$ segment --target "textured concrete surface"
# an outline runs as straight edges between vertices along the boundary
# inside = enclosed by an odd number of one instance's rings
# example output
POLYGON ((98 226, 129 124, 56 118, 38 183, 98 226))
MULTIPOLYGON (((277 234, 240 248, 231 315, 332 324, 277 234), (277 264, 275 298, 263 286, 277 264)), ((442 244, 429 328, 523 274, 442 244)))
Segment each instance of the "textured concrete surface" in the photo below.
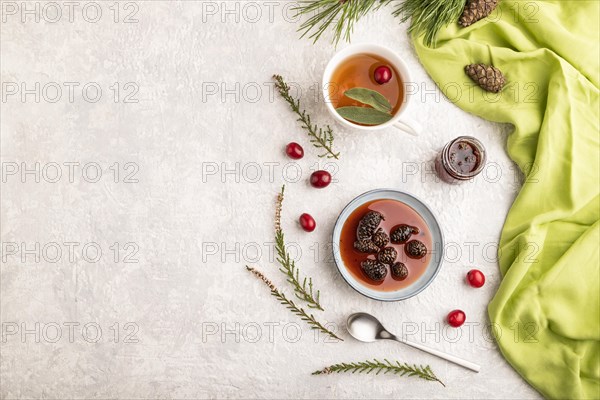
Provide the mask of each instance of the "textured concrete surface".
MULTIPOLYGON (((313 45, 295 32, 299 25, 287 2, 169 2, 165 1, 40 3, 2 1, 1 48, 1 138, 2 180, 1 203, 1 397, 6 398, 532 398, 539 397, 504 360, 488 333, 486 307, 500 280, 495 251, 503 221, 520 185, 520 176, 503 150, 510 127, 490 123, 465 113, 441 96, 418 62, 402 26, 385 9, 366 18, 356 26, 353 42, 375 42, 395 48, 412 68, 415 100, 408 113, 426 127, 421 137, 407 136, 393 129, 367 134, 337 126, 318 97, 321 73, 336 49, 326 40, 313 45), (345 284, 331 261, 329 239, 337 214, 355 195, 379 187, 399 188, 423 198, 439 217, 448 245, 443 271, 427 290, 406 302, 383 304, 360 296, 345 284), (244 264, 257 266, 288 294, 292 293, 273 261, 273 201, 282 182, 288 184, 282 224, 301 271, 313 277, 326 311, 314 314, 340 333, 346 341, 332 344, 278 304, 263 285, 245 271, 244 264), (435 180, 431 160, 447 141, 462 134, 476 135, 489 150, 490 167, 473 182, 451 187, 435 180), (475 374, 423 353, 392 342, 363 345, 345 334, 346 315, 358 311, 374 312, 393 331, 482 364, 481 373, 475 374), (279 72, 297 87, 315 122, 333 125, 340 161, 319 160, 285 104, 274 94, 270 76, 279 72), (357 375, 311 376, 311 372, 332 363, 373 358, 429 364, 446 385, 390 376, 357 375), (320 192, 307 186, 308 174, 318 166, 334 172, 335 183, 320 192), (445 314, 456 307, 465 310, 470 325, 454 331, 443 324, 445 314), (463 275, 474 266, 483 270, 489 282, 479 291, 466 286, 463 275), (305 146, 306 157, 296 163, 286 158, 282 150, 288 141, 298 141, 305 146), (317 219, 318 229, 307 235, 294 222, 305 211, 317 219)), ((468 95, 467 81, 457 83, 459 95, 468 95)))

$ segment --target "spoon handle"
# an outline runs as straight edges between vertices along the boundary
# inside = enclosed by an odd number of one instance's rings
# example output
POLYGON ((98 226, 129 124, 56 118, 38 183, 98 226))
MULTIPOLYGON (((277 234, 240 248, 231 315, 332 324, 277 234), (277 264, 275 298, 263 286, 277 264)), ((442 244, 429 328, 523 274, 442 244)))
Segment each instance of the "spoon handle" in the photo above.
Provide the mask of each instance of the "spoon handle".
POLYGON ((451 355, 435 349, 430 348, 419 343, 413 342, 399 338, 395 336, 393 336, 390 338, 399 342, 403 343, 412 347, 431 354, 476 372, 480 372, 480 366, 474 363, 461 358, 456 356, 451 355))

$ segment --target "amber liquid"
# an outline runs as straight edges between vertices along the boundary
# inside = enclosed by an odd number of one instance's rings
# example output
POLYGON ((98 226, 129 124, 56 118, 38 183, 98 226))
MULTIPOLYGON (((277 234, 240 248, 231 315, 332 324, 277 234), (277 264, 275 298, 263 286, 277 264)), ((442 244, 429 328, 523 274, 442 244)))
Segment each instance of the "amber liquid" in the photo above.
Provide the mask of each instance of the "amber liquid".
POLYGON ((390 62, 378 56, 369 54, 359 54, 348 58, 341 63, 333 73, 329 87, 330 100, 334 108, 349 106, 356 106, 369 107, 344 95, 345 91, 357 87, 361 87, 375 90, 385 96, 392 106, 392 114, 394 114, 401 108, 404 97, 403 83, 401 79, 400 75, 390 62), (392 76, 391 80, 384 84, 378 84, 374 79, 374 72, 376 68, 383 65, 387 66, 392 69, 392 76))
POLYGON ((365 285, 375 290, 384 291, 395 291, 410 286, 426 271, 432 257, 432 236, 426 223, 420 215, 409 206, 396 200, 384 199, 366 203, 357 208, 348 218, 343 225, 340 240, 340 254, 345 266, 354 277, 365 285), (428 251, 425 257, 418 259, 412 259, 407 256, 404 249, 405 244, 394 244, 390 242, 387 246, 394 247, 399 255, 395 260, 405 264, 409 272, 408 277, 402 281, 394 279, 389 270, 383 282, 375 282, 368 278, 361 270, 360 263, 367 259, 375 259, 375 255, 362 253, 355 250, 353 245, 356 239, 356 232, 360 219, 370 210, 377 211, 384 215, 385 220, 379 225, 389 236, 392 229, 398 225, 405 224, 419 228, 419 233, 412 235, 409 240, 416 239, 424 243, 428 251))

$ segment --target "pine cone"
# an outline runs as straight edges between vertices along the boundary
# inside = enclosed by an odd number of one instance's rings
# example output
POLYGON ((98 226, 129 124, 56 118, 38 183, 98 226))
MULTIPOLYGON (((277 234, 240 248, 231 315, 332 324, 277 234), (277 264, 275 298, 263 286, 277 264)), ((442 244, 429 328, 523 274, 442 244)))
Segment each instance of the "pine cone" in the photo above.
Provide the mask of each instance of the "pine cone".
POLYGON ((465 71, 468 76, 481 87, 485 90, 491 92, 496 93, 500 92, 506 83, 506 79, 500 70, 493 66, 489 66, 479 63, 481 64, 470 64, 465 67, 465 71))
POLYGON ((418 227, 414 227, 407 225, 403 224, 394 228, 391 234, 391 239, 392 243, 398 244, 405 243, 409 239, 411 235, 420 233, 418 227))
POLYGON ((389 239, 388 235, 384 232, 382 228, 378 228, 376 232, 373 235, 372 240, 375 245, 380 248, 384 247, 389 243, 389 239))
POLYGON ((379 252, 377 256, 378 261, 385 264, 392 265, 394 262, 397 256, 397 251, 392 247, 386 247, 379 252))
POLYGON ((360 221, 357 230, 357 236, 358 240, 370 240, 373 234, 378 226, 384 218, 382 214, 376 211, 369 211, 360 221))
POLYGON ((358 240, 354 242, 354 248, 358 251, 362 253, 372 253, 374 254, 379 252, 380 250, 378 246, 370 240, 358 240))
POLYGON ((387 270, 384 264, 378 261, 369 259, 364 261, 360 264, 363 271, 370 279, 377 282, 379 281, 383 281, 387 274, 387 270))
POLYGON ((423 258, 427 253, 427 249, 424 243, 418 240, 410 240, 405 246, 405 251, 407 255, 411 258, 418 259, 423 258))
POLYGON ((472 24, 488 16, 496 7, 499 1, 500 0, 467 0, 464 10, 459 20, 459 24, 464 27, 470 26, 472 24))
POLYGON ((392 276, 398 280, 402 280, 406 279, 409 273, 408 269, 405 264, 400 262, 397 262, 393 264, 391 268, 392 276))

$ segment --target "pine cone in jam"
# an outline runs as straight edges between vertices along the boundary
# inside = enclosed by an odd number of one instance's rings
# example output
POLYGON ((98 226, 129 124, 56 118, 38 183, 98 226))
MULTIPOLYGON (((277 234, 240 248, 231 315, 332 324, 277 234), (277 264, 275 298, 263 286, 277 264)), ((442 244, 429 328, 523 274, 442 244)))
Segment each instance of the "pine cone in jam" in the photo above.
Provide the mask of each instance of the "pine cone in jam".
POLYGON ((423 258, 427 253, 427 249, 425 244, 418 240, 410 240, 405 246, 405 251, 407 255, 411 258, 418 259, 423 258))
POLYGON ((406 279, 409 273, 408 269, 405 264, 400 262, 397 262, 393 264, 391 268, 391 272, 393 277, 398 280, 402 280, 406 279))
POLYGON ((398 226, 393 229, 390 236, 392 243, 396 244, 400 244, 405 243, 409 239, 411 235, 420 233, 418 228, 403 224, 398 226))
POLYGON ((382 228, 378 228, 376 232, 373 235, 372 240, 374 244, 380 248, 384 247, 389 243, 389 239, 388 235, 384 232, 382 228))
POLYGON ((387 274, 387 270, 386 266, 382 263, 376 260, 366 260, 360 263, 362 270, 368 278, 376 282, 383 281, 387 274))
POLYGON ((372 241, 369 239, 365 240, 358 240, 354 242, 354 248, 358 251, 362 253, 371 253, 375 254, 379 252, 380 248, 372 241))
POLYGON ((376 211, 369 211, 360 221, 358 225, 357 232, 357 236, 358 240, 364 240, 371 239, 374 233, 378 226, 384 218, 382 214, 376 211))
POLYGON ((392 265, 394 262, 397 256, 397 251, 392 247, 387 247, 383 249, 378 253, 377 258, 380 262, 385 264, 392 265))

